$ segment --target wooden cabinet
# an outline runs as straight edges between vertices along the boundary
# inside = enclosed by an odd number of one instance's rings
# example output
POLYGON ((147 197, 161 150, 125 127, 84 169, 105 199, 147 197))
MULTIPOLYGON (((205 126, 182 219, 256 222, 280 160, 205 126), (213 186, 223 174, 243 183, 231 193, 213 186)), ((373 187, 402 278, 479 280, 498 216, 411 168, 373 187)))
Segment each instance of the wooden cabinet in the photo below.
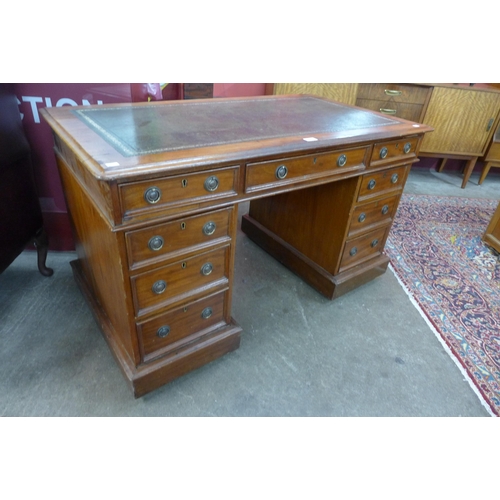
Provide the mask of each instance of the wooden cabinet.
POLYGON ((316 97, 271 96, 254 98, 159 102, 143 104, 50 108, 40 111, 54 132, 57 161, 73 225, 78 259, 71 263, 76 280, 82 290, 125 377, 136 398, 239 347, 241 329, 231 315, 238 203, 250 200, 250 210, 241 223, 244 232, 330 300, 384 273, 389 263, 384 246, 410 166, 417 158, 423 135, 431 129, 316 97))
POLYGON ((500 253, 500 202, 482 238, 485 243, 490 246, 495 250, 500 253))
POLYGON ((355 105, 359 84, 353 83, 275 83, 272 93, 276 95, 289 94, 309 94, 323 97, 347 104, 355 105))
POLYGON ((500 90, 492 86, 488 88, 447 84, 413 84, 364 83, 360 84, 275 84, 274 93, 278 94, 289 93, 307 93, 326 95, 330 92, 337 95, 349 88, 348 98, 358 106, 431 126, 435 131, 426 135, 420 149, 420 156, 442 158, 437 170, 442 172, 448 158, 462 159, 466 161, 462 188, 465 187, 478 159, 485 154, 495 129, 500 119, 500 90))

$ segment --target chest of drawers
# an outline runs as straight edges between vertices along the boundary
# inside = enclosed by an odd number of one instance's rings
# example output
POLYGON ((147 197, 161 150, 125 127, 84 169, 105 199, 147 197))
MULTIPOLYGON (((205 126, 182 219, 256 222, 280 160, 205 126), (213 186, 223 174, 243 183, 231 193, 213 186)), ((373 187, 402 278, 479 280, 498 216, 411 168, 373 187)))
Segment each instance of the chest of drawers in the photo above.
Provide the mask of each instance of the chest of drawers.
POLYGON ((411 164, 417 160, 419 145, 428 127, 310 96, 269 96, 244 99, 216 99, 195 101, 48 109, 41 111, 54 132, 56 157, 74 229, 77 258, 72 264, 74 276, 136 398, 239 347, 241 329, 231 316, 231 305, 238 203, 250 200, 250 210, 241 223, 243 231, 319 291, 332 299, 384 272, 388 261, 382 250, 411 164))

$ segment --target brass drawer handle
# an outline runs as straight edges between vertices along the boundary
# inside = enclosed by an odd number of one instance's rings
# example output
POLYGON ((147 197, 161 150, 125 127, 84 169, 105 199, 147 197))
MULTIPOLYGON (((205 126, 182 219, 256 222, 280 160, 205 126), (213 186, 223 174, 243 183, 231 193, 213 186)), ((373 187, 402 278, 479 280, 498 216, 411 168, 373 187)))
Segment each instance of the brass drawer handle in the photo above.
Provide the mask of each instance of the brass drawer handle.
POLYGON ((402 91, 386 89, 384 91, 386 95, 393 96, 395 96, 402 95, 402 91))
POLYGON ((216 223, 209 221, 204 225, 202 230, 205 235, 208 236, 213 235, 216 229, 216 223))
POLYGON ((374 239, 371 243, 371 247, 374 247, 378 245, 379 241, 378 239, 374 239))
POLYGON ((396 109, 383 108, 380 108, 380 112, 385 113, 383 114, 394 115, 398 112, 397 111, 396 109))
POLYGON ((148 204, 156 204, 161 198, 161 190, 154 186, 147 189, 144 194, 144 198, 148 204))
POLYGON ((211 274, 213 270, 213 266, 212 264, 208 262, 209 263, 204 264, 201 269, 201 274, 204 274, 202 275, 207 276, 211 274))
POLYGON ((215 176, 209 176, 205 181, 204 186, 207 191, 212 192, 216 190, 219 186, 219 181, 217 177, 215 176))
POLYGON ((155 236, 154 236, 149 240, 148 245, 149 249, 153 251, 158 251, 162 248, 164 244, 164 240, 161 236, 157 235, 155 236))
POLYGON ((397 175, 396 173, 392 175, 391 179, 391 183, 395 184, 396 183, 397 183, 399 178, 398 173, 397 175))
POLYGON ((340 167, 342 167, 346 165, 347 161, 347 156, 344 154, 341 154, 337 160, 337 165, 340 167))
POLYGON ((383 215, 386 215, 387 214, 389 210, 389 206, 387 205, 385 205, 383 206, 381 211, 383 215))
POLYGON ((358 221, 361 223, 365 221, 366 217, 365 213, 361 213, 358 218, 358 221))
POLYGON ((388 153, 388 148, 386 147, 382 147, 379 154, 380 159, 385 159, 387 157, 388 153))
POLYGON ((349 251, 350 256, 355 256, 357 252, 357 248, 355 247, 353 247, 350 251, 350 253, 349 251))
POLYGON ((368 188, 369 190, 373 190, 375 188, 376 182, 373 178, 372 180, 370 180, 368 184, 368 188))
POLYGON ((158 337, 163 338, 167 336, 170 332, 170 327, 167 325, 162 325, 157 331, 157 335, 158 337))
POLYGON ((275 174, 277 179, 281 180, 285 178, 287 178, 286 177, 288 173, 288 169, 285 165, 281 165, 277 167, 275 174))
POLYGON ((158 280, 153 284, 152 289, 153 293, 157 294, 157 295, 161 294, 165 291, 167 287, 167 283, 163 280, 158 280))
POLYGON ((411 143, 407 142, 409 143, 405 143, 404 148, 404 153, 407 154, 410 152, 411 148, 411 143))
POLYGON ((202 310, 201 316, 203 319, 207 319, 211 317, 213 313, 213 312, 212 308, 208 307, 202 310))

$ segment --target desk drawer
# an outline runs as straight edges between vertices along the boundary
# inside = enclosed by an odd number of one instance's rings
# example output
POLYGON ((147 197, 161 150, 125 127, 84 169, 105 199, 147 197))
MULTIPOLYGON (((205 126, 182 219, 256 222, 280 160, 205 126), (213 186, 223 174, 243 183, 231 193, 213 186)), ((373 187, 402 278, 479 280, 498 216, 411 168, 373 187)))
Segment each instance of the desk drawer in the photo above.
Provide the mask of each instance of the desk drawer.
POLYGON ((142 351, 143 360, 146 361, 163 354, 174 348, 179 341, 199 332, 204 332, 224 321, 226 292, 219 293, 196 301, 172 310, 147 322, 137 324, 137 330, 142 351))
POLYGON ((389 225, 384 227, 347 241, 345 245, 341 260, 339 272, 362 262, 368 259, 379 255, 382 253, 390 226, 389 225))
POLYGON ((226 238, 230 238, 229 227, 229 220, 232 209, 225 209, 191 217, 184 218, 175 221, 157 225, 138 230, 127 232, 126 236, 129 265, 132 268, 168 258, 180 253, 185 253, 198 247, 204 247, 215 244, 226 238))
POLYGON ((357 206, 352 215, 348 235, 351 237, 363 232, 365 232, 377 226, 381 226, 389 224, 393 219, 400 195, 393 196, 357 206))
POLYGON ((120 187, 121 204, 123 217, 131 216, 139 212, 156 211, 161 209, 210 201, 214 199, 231 197, 237 195, 237 178, 240 167, 231 167, 229 168, 175 176, 122 185, 120 187))
POLYGON ((410 103, 422 105, 426 102, 431 88, 408 84, 397 84, 375 83, 370 84, 360 84, 358 88, 357 99, 358 99, 356 103, 359 106, 358 101, 364 99, 398 103, 410 103))
POLYGON ((411 161, 415 159, 417 150, 419 143, 419 137, 411 137, 394 141, 373 144, 374 145, 370 165, 372 168, 389 162, 400 161, 411 161))
POLYGON ((141 316, 153 310, 173 303, 187 297, 209 290, 216 286, 228 284, 228 271, 229 245, 221 248, 185 259, 131 278, 134 303, 137 316, 141 316))
POLYGON ((252 192, 294 183, 321 176, 326 172, 348 171, 364 169, 367 162, 369 148, 362 148, 311 155, 288 158, 263 162, 246 164, 245 192, 252 192))
POLYGON ((399 192, 403 189, 406 178, 408 166, 401 166, 396 168, 364 175, 362 177, 358 195, 358 201, 362 201, 393 192, 399 192))

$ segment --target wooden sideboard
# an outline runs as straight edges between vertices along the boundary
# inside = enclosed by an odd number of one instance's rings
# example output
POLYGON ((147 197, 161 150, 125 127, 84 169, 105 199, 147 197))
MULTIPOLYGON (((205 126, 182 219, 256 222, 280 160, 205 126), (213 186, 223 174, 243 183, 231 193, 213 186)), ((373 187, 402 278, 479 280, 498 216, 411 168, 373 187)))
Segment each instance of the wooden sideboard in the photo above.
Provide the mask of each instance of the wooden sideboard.
POLYGON ((338 84, 300 84, 280 83, 272 85, 268 92, 278 94, 293 94, 305 92, 321 96, 332 96, 339 101, 429 125, 433 128, 434 132, 425 136, 420 151, 420 156, 442 158, 437 171, 442 171, 449 158, 466 160, 462 188, 466 186, 477 160, 485 155, 500 120, 500 91, 497 87, 469 86, 446 84, 388 84, 384 83, 338 84))
POLYGON ((254 98, 216 99, 45 109, 41 113, 54 132, 55 151, 75 235, 77 258, 72 264, 74 274, 136 398, 238 347, 241 329, 231 317, 231 305, 238 203, 250 200, 250 213, 243 217, 242 228, 247 235, 327 297, 334 298, 384 273, 389 261, 382 251, 411 165, 417 160, 420 144, 429 127, 312 96, 266 96, 254 98))

